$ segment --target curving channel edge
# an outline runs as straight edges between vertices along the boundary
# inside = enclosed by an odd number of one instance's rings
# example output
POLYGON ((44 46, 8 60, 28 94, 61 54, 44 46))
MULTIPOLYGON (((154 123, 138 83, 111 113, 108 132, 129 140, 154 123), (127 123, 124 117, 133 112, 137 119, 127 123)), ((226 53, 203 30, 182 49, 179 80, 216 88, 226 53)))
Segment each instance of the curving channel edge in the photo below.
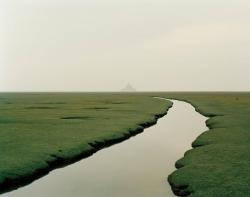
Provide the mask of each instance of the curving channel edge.
MULTIPOLYGON (((184 158, 186 153, 190 151, 190 150, 188 150, 184 153, 184 157, 176 161, 175 165, 176 169, 173 173, 168 176, 168 181, 174 194, 177 196, 184 197, 190 196, 193 192, 191 188, 190 188, 188 184, 179 184, 174 181, 173 177, 178 170, 186 166, 181 162, 183 158, 184 158)), ((187 100, 183 99, 178 99, 174 98, 174 100, 177 100, 185 102, 190 104, 191 105, 192 105, 196 112, 207 118, 207 119, 205 122, 207 129, 200 134, 201 135, 205 132, 210 130, 211 129, 212 129, 211 125, 209 123, 209 119, 212 117, 219 116, 223 116, 219 114, 214 114, 206 113, 201 111, 198 106, 195 105, 191 102, 187 100)), ((191 145, 192 145, 192 150, 200 146, 194 144, 195 140, 194 140, 191 145)), ((199 137, 198 135, 197 138, 199 137)))
MULTIPOLYGON (((138 125, 134 128, 129 130, 121 136, 114 138, 106 139, 102 141, 98 141, 90 142, 89 144, 91 148, 92 149, 84 150, 78 154, 73 156, 69 160, 69 158, 65 159, 61 157, 59 157, 55 155, 51 155, 52 159, 54 160, 46 161, 48 165, 46 168, 44 168, 35 170, 31 173, 17 178, 11 179, 12 178, 7 178, 0 183, 0 194, 6 193, 29 184, 38 179, 46 175, 51 171, 58 168, 64 167, 68 165, 72 164, 80 160, 88 157, 92 155, 98 151, 102 149, 113 145, 119 143, 132 137, 138 134, 143 132, 146 128, 150 127, 156 124, 158 119, 164 116, 168 113, 168 110, 174 105, 171 101, 171 105, 167 107, 167 108, 163 113, 155 114, 153 119, 149 121, 144 122, 138 125)), ((163 99, 165 98, 160 98, 163 99)))

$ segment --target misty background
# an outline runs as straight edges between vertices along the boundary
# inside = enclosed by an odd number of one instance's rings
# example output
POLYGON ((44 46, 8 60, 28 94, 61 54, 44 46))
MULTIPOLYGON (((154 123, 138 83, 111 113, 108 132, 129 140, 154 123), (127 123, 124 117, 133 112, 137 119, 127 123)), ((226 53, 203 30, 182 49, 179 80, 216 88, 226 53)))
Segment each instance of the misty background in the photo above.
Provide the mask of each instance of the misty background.
POLYGON ((250 1, 245 0, 111 0, 2 0, 0 4, 0 91, 118 91, 129 83, 140 91, 244 91, 250 90, 250 1))

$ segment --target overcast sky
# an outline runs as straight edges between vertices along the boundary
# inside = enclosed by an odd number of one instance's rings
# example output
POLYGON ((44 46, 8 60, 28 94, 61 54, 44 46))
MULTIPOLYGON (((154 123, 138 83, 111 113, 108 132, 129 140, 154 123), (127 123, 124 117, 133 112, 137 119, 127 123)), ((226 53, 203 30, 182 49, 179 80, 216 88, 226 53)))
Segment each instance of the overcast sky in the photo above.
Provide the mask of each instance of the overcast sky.
POLYGON ((105 0, 1 0, 0 7, 0 91, 116 91, 122 89, 129 81, 138 91, 155 91, 159 90, 174 91, 207 91, 216 90, 233 91, 250 90, 250 0, 105 0))

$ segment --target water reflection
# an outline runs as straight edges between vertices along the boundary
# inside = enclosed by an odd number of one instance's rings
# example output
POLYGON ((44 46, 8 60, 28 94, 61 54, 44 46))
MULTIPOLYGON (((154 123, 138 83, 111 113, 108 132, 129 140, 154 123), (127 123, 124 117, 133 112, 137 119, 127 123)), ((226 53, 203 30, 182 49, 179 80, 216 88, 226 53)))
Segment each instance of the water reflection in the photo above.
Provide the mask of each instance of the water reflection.
POLYGON ((167 176, 175 169, 174 164, 190 146, 191 142, 203 131, 207 129, 205 123, 206 118, 197 113, 191 105, 180 101, 174 101, 173 107, 169 110, 168 115, 160 119, 156 125, 147 129, 141 134, 121 143, 102 150, 93 155, 93 156, 66 167, 52 171, 50 174, 38 180, 27 186, 3 195, 5 197, 25 197, 29 196, 44 197, 100 197, 136 197, 140 196, 147 197, 169 197, 174 196, 167 181, 167 176))

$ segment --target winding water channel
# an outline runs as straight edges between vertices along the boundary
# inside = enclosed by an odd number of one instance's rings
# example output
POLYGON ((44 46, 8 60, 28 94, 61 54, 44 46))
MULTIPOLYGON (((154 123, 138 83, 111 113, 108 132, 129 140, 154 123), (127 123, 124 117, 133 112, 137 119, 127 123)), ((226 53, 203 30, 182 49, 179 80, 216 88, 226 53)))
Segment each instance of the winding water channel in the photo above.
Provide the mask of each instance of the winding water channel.
POLYGON ((147 129, 142 133, 123 142, 101 150, 92 156, 76 163, 60 169, 54 170, 46 176, 22 188, 2 195, 4 197, 83 197, 136 197, 140 196, 147 197, 169 197, 174 196, 167 181, 167 177, 171 172, 175 170, 174 165, 177 160, 182 157, 185 151, 191 148, 191 143, 199 134, 207 129, 205 122, 206 118, 195 111, 195 110, 190 104, 183 102, 173 100, 174 104, 166 116, 158 120, 157 124, 147 129))

